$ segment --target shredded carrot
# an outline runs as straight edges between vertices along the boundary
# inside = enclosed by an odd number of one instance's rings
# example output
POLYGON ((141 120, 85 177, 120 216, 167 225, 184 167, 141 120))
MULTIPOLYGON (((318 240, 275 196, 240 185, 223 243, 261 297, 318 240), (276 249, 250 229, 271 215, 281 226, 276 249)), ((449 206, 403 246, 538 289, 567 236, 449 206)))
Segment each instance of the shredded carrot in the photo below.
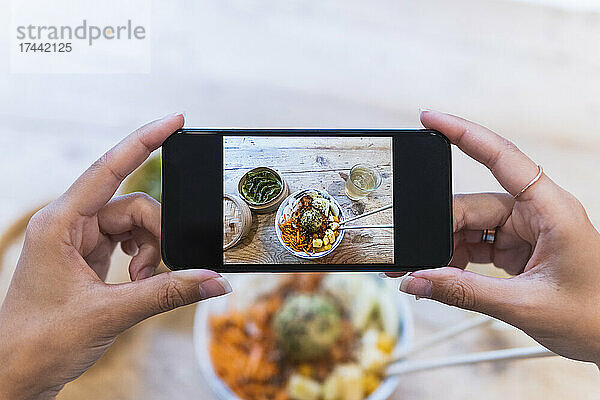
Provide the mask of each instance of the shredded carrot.
MULTIPOLYGON (((296 278, 282 285, 274 291, 261 297, 243 313, 233 310, 224 314, 212 316, 210 320, 211 339, 210 346, 210 354, 215 372, 231 390, 244 400, 290 400, 285 388, 288 378, 298 366, 285 358, 279 349, 272 327, 272 319, 287 296, 294 293, 317 291, 323 274, 299 274, 296 278)), ((341 336, 331 350, 324 356, 310 362, 313 372, 313 378, 322 381, 332 370, 337 363, 352 361, 354 356, 353 349, 357 342, 358 337, 347 317, 344 317, 341 336)))
MULTIPOLYGON (((294 212, 289 220, 284 213, 284 222, 279 224, 282 240, 284 243, 295 251, 299 252, 303 252, 310 256, 314 254, 313 243, 312 239, 318 237, 323 237, 328 225, 327 223, 323 223, 320 229, 312 235, 303 228, 300 223, 300 219, 303 213, 308 209, 312 208, 312 199, 308 196, 304 196, 301 200, 301 205, 298 211, 294 212)), ((324 221, 327 221, 327 217, 323 214, 321 214, 324 221)))

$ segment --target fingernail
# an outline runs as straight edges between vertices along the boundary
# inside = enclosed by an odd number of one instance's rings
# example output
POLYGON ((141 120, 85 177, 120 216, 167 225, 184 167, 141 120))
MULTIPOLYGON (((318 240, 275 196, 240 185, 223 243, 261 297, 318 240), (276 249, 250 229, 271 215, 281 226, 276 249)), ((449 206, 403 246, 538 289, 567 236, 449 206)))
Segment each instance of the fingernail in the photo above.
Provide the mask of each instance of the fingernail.
POLYGON ((201 297, 205 299, 208 298, 224 295, 230 293, 232 289, 229 283, 224 277, 218 277, 205 280, 200 283, 200 287, 201 297))
POLYGON ((432 294, 432 285, 431 281, 422 278, 418 278, 408 275, 402 279, 400 285, 399 290, 405 293, 417 296, 420 298, 430 298, 432 294))
POLYGON ((378 277, 381 279, 387 279, 388 277, 385 273, 381 272, 379 274, 378 272, 378 277))
POLYGON ((383 273, 389 278, 399 278, 404 276, 408 273, 406 272, 389 272, 387 273, 383 273))
POLYGON ((185 112, 174 112, 169 114, 168 114, 162 117, 161 119, 165 119, 173 117, 180 115, 184 117, 185 120, 185 112))
POLYGON ((432 111, 430 109, 422 108, 420 106, 419 111, 419 115, 420 115, 424 112, 432 111))

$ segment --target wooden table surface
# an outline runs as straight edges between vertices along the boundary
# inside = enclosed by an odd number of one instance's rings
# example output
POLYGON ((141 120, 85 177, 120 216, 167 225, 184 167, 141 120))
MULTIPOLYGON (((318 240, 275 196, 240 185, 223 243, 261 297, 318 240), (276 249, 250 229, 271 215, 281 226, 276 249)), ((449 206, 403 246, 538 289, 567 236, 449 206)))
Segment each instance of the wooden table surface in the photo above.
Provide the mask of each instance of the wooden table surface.
MULTIPOLYGON (((391 204, 393 199, 391 156, 391 138, 379 137, 324 137, 318 138, 296 137, 292 138, 272 137, 226 137, 224 141, 224 193, 238 194, 237 187, 240 178, 250 169, 261 166, 265 166, 275 169, 289 185, 290 193, 310 188, 325 190, 337 200, 346 219, 391 204), (382 185, 363 200, 352 201, 345 194, 345 182, 352 166, 362 163, 376 167, 382 175, 382 185)), ((231 263, 309 263, 313 262, 342 264, 347 263, 393 263, 393 229, 374 229, 346 230, 342 242, 333 252, 317 261, 301 259, 288 252, 279 242, 274 225, 276 211, 266 214, 253 214, 253 223, 249 234, 238 244, 225 252, 224 261, 231 263)), ((377 225, 393 223, 393 208, 365 217, 350 224, 377 225)))

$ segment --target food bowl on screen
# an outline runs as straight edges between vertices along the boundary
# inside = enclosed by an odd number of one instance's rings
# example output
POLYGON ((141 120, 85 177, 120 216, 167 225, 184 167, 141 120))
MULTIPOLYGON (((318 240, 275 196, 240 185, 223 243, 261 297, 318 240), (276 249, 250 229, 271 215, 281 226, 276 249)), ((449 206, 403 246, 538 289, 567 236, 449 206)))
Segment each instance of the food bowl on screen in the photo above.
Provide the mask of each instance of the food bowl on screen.
POLYGON ((344 238, 344 230, 339 228, 345 219, 343 210, 335 198, 325 190, 310 188, 294 192, 281 203, 275 217, 275 230, 280 244, 289 252, 299 258, 311 260, 321 258, 330 254, 337 248, 344 238))

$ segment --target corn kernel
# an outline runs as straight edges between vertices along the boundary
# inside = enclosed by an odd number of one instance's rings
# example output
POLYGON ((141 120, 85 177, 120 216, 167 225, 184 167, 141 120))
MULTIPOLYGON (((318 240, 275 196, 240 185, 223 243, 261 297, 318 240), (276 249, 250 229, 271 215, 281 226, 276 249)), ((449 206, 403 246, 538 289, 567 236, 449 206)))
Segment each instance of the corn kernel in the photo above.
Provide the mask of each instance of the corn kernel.
POLYGON ((366 373, 368 374, 363 375, 362 383, 363 387, 363 389, 366 395, 370 395, 372 393, 376 390, 380 383, 380 379, 374 374, 370 373, 366 373))
POLYGON ((395 339, 391 336, 387 334, 384 332, 380 332, 378 336, 377 344, 377 348, 383 352, 387 354, 389 354, 393 351, 395 344, 395 339))
POLYGON ((298 367, 298 372, 302 375, 309 378, 312 377, 313 371, 313 369, 311 365, 307 364, 300 364, 298 367))

